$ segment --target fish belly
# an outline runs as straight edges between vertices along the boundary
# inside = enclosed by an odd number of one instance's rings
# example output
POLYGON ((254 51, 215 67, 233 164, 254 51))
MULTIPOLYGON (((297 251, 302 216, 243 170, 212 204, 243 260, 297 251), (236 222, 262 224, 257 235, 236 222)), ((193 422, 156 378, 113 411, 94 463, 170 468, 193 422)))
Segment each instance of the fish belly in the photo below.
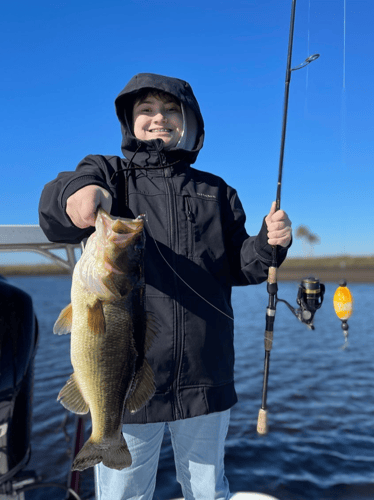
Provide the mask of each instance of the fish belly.
POLYGON ((103 306, 105 325, 104 331, 95 331, 81 330, 76 333, 73 326, 71 345, 71 354, 75 377, 84 398, 90 409, 92 421, 92 438, 96 441, 105 443, 120 433, 124 401, 133 381, 137 355, 134 344, 132 319, 124 304, 118 303, 103 306))

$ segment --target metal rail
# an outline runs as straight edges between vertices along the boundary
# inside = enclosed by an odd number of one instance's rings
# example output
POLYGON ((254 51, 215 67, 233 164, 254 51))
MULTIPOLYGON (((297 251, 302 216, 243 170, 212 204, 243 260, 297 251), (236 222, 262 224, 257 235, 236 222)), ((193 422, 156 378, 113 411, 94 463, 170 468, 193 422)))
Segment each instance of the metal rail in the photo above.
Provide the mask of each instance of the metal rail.
POLYGON ((46 257, 54 263, 69 271, 72 275, 76 262, 75 249, 81 249, 81 244, 52 243, 47 239, 39 225, 0 225, 0 252, 32 252, 40 254, 46 257), (53 252, 57 250, 64 250, 66 254, 66 260, 60 257, 53 252))

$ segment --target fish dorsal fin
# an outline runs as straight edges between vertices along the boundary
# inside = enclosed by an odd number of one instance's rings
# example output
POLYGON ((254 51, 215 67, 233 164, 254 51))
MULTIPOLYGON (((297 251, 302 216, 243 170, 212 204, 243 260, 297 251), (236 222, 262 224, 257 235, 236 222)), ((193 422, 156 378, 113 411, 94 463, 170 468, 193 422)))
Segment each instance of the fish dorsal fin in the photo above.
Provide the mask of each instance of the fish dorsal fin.
POLYGON ((154 314, 147 312, 146 321, 145 344, 145 352, 147 352, 153 343, 156 337, 157 337, 158 327, 158 323, 154 314))
POLYGON ((134 413, 143 407, 154 394, 155 390, 154 374, 147 360, 145 358, 141 367, 135 375, 132 387, 133 388, 131 393, 124 406, 132 413, 134 413))
POLYGON ((61 312, 59 316, 54 325, 53 332, 55 334, 61 335, 62 334, 66 334, 71 332, 72 324, 72 304, 70 304, 64 308, 61 312))
MULTIPOLYGON (((142 365, 135 375, 132 385, 131 393, 124 406, 132 413, 134 413, 143 407, 154 394, 155 390, 154 374, 147 360, 145 358, 142 365)), ((148 351, 157 335, 157 322, 153 314, 147 312, 146 329, 144 343, 144 352, 148 351)))
POLYGON ((88 413, 89 409, 88 405, 84 399, 75 378, 74 372, 70 377, 65 385, 61 390, 58 396, 57 400, 67 409, 75 413, 80 414, 84 414, 88 413))
POLYGON ((100 300, 96 300, 92 306, 88 306, 88 319, 87 324, 89 331, 93 334, 97 334, 104 333, 105 329, 105 319, 103 311, 102 304, 100 300))

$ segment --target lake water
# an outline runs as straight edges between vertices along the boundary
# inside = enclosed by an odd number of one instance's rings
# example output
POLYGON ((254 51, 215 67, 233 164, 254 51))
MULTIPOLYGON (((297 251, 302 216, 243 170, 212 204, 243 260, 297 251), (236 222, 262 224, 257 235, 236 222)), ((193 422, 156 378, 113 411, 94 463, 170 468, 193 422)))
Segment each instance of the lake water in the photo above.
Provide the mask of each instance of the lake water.
MULTIPOLYGON (((236 383, 239 401, 232 410, 226 452, 226 472, 232 491, 256 491, 270 494, 282 500, 373 500, 374 493, 374 284, 348 284, 355 301, 354 313, 349 321, 349 349, 340 350, 344 339, 340 322, 334 312, 332 298, 338 284, 327 283, 324 304, 315 317, 315 331, 310 331, 291 314, 284 304, 278 303, 275 325, 273 349, 271 355, 268 401, 270 433, 266 436, 258 436, 256 432, 257 415, 261 404, 264 349, 263 337, 268 297, 265 284, 234 289, 233 302, 235 313, 236 383)), ((54 336, 51 329, 61 310, 70 300, 70 277, 11 277, 7 281, 31 294, 39 322, 40 336, 35 368, 32 446, 32 457, 27 467, 42 476, 43 480, 66 484, 74 429, 74 415, 64 409, 56 400, 57 394, 72 372, 69 351, 70 336, 54 336)), ((165 500, 182 496, 176 478, 170 436, 165 433, 154 500, 165 500)), ((27 500, 64 499, 63 490, 41 489, 27 492, 27 500)), ((296 306, 297 282, 280 282, 278 296, 296 306)), ((94 494, 93 475, 90 468, 82 474, 82 499, 92 499, 94 494)))

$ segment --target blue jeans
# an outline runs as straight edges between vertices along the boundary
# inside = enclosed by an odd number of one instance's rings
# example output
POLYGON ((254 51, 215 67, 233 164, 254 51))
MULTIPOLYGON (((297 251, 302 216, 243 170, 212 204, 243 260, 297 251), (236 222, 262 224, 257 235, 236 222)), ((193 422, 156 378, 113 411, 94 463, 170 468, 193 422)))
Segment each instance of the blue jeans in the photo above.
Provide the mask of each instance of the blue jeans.
MULTIPOLYGON (((229 485, 224 473, 224 444, 228 429, 230 417, 230 410, 221 412, 168 423, 173 447, 178 481, 181 485, 185 500, 226 500, 230 499, 229 485)), ((123 433, 129 448, 133 461, 132 466, 119 471, 108 468, 101 463, 95 466, 95 484, 97 500, 152 500, 155 487, 160 450, 165 428, 165 423, 153 423, 149 424, 128 424, 123 426, 123 433)))

